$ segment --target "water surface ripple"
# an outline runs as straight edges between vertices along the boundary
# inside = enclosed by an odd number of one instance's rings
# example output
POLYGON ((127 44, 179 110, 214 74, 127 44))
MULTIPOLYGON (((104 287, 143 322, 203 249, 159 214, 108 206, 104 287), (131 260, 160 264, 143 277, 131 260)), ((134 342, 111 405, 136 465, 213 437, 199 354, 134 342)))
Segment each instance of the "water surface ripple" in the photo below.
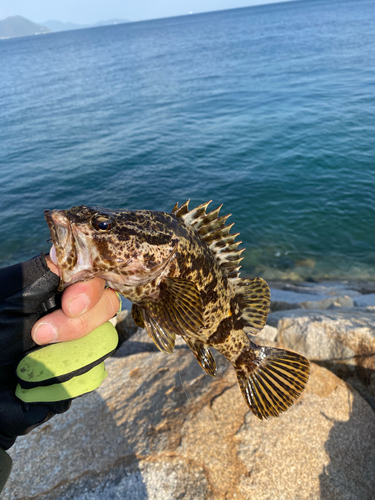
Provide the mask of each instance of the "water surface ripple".
POLYGON ((371 0, 309 0, 263 6, 0 41, 1 84, 0 89, 0 207, 2 215, 0 265, 7 265, 48 250, 48 232, 42 210, 82 204, 170 211, 175 203, 191 199, 192 206, 213 198, 213 205, 224 203, 224 211, 232 213, 245 248, 244 274, 286 278, 375 277, 375 207, 374 196, 375 174, 375 3, 371 0))

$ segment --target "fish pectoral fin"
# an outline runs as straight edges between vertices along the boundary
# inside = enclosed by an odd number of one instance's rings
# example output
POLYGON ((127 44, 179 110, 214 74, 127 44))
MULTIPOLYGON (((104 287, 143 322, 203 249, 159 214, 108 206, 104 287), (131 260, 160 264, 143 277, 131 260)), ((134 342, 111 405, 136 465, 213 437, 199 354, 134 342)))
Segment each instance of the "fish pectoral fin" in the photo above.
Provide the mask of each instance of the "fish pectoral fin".
POLYGON ((293 352, 275 348, 261 347, 252 343, 251 348, 241 354, 234 364, 239 384, 244 398, 251 410, 260 420, 272 416, 277 416, 294 404, 295 400, 300 396, 304 389, 310 373, 310 363, 305 357, 293 352))
POLYGON ((251 280, 247 279, 238 279, 235 284, 235 288, 239 299, 240 306, 242 310, 242 318, 244 321, 244 328, 245 332, 250 334, 255 335, 265 326, 270 306, 270 291, 267 283, 261 278, 255 278, 251 280))
POLYGON ((203 327, 203 307, 200 294, 196 286, 192 281, 180 278, 164 278, 160 285, 160 294, 161 300, 158 302, 150 302, 147 306, 149 314, 153 317, 155 321, 165 329, 174 331, 176 334, 183 335, 188 332, 195 334, 203 327))
POLYGON ((149 336, 154 342, 157 348, 161 351, 169 354, 173 353, 174 348, 175 344, 175 332, 165 328, 161 325, 145 310, 143 313, 144 322, 146 330, 149 336))
POLYGON ((132 305, 131 314, 135 324, 139 327, 141 328, 145 328, 145 325, 142 311, 141 307, 135 304, 132 305))
POLYGON ((217 376, 217 368, 215 360, 209 348, 199 340, 191 339, 185 336, 184 335, 184 340, 190 349, 191 349, 200 365, 206 373, 213 377, 217 376))

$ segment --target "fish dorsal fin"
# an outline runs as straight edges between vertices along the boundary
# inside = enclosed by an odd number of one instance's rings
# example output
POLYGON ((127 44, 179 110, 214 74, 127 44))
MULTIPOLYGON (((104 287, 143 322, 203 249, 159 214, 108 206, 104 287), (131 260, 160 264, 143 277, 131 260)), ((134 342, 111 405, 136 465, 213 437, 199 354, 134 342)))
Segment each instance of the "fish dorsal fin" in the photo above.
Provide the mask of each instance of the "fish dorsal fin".
MULTIPOLYGON (((145 308, 150 326, 156 328, 158 337, 170 336, 169 332, 176 334, 183 335, 187 333, 198 335, 199 330, 203 327, 203 307, 200 294, 195 284, 189 280, 181 278, 171 278, 167 277, 162 279, 160 286, 160 300, 157 302, 148 302, 145 308)), ((155 342, 160 349, 156 341, 155 342)))
POLYGON ((258 333, 265 326, 270 306, 270 291, 267 283, 262 278, 246 279, 236 278, 233 282, 238 300, 242 313, 242 318, 245 323, 244 328, 245 332, 254 335, 258 333))
POLYGON ((237 246, 242 242, 233 242, 240 233, 229 234, 233 224, 226 225, 226 222, 230 215, 219 217, 219 213, 222 205, 218 207, 210 212, 206 213, 207 208, 211 201, 204 203, 197 207, 189 211, 188 208, 189 200, 180 207, 176 204, 173 209, 172 214, 181 219, 196 230, 201 240, 207 244, 213 252, 220 266, 229 278, 237 278, 239 275, 240 263, 242 259, 241 254, 244 249, 237 251, 237 246))
POLYGON ((213 377, 217 376, 217 369, 215 360, 208 346, 201 341, 183 336, 184 340, 190 349, 191 349, 200 365, 206 373, 213 377))

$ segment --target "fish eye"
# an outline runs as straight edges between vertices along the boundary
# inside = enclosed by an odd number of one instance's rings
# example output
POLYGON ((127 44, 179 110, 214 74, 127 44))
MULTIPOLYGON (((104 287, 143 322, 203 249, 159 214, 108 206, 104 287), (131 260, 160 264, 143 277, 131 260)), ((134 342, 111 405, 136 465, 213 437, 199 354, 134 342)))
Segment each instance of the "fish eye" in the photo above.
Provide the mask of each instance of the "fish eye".
POLYGON ((100 232, 109 231, 114 228, 116 224, 115 219, 109 216, 105 215, 99 215, 101 214, 94 216, 92 220, 92 225, 95 230, 100 232))

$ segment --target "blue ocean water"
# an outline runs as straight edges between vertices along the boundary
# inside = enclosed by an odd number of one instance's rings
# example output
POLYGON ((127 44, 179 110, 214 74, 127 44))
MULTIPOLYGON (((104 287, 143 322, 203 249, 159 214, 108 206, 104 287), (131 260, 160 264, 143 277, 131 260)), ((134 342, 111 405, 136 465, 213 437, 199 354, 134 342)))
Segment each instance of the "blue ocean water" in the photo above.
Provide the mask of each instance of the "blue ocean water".
POLYGON ((371 0, 307 0, 105 27, 0 41, 0 201, 1 221, 0 266, 11 264, 49 249, 43 210, 82 204, 170 211, 175 203, 191 198, 191 207, 213 198, 212 208, 224 202, 223 213, 230 213, 245 248, 242 275, 258 275, 268 278, 375 278, 375 2, 371 0))

